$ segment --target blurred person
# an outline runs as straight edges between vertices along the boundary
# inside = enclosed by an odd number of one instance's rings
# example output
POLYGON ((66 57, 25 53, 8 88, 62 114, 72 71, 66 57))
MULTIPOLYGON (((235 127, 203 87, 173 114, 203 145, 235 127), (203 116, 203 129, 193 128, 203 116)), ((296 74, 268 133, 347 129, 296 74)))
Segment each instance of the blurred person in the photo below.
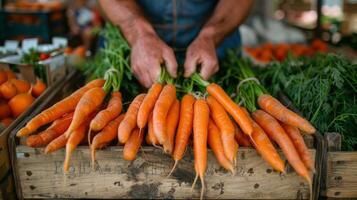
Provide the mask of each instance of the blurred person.
POLYGON ((69 22, 70 34, 75 37, 78 35, 86 50, 90 50, 95 40, 95 36, 93 34, 94 29, 101 26, 101 18, 99 12, 96 7, 96 0, 75 0, 73 1, 69 1, 69 7, 67 11, 67 15, 69 22))
POLYGON ((160 64, 164 64, 172 77, 176 77, 178 63, 175 56, 176 55, 179 61, 184 60, 183 64, 184 68, 184 76, 189 78, 196 70, 199 65, 199 71, 202 77, 207 80, 219 70, 219 59, 223 58, 226 49, 239 47, 241 43, 238 27, 247 16, 253 1, 254 0, 141 0, 98 0, 104 13, 109 20, 120 28, 126 39, 131 47, 131 67, 134 74, 142 85, 149 87, 153 84, 160 74, 160 64))

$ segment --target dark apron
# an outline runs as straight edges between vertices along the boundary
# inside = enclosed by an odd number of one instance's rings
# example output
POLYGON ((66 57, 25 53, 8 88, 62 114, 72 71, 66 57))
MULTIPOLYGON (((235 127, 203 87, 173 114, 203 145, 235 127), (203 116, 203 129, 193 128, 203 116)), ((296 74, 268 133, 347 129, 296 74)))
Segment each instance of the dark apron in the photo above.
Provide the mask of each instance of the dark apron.
MULTIPOLYGON (((167 44, 173 48, 179 62, 182 63, 184 58, 185 52, 188 46, 197 36, 202 27, 212 14, 218 1, 216 0, 137 0, 139 4, 152 24, 157 33, 167 44)), ((216 50, 219 59, 223 59, 226 49, 240 47, 241 43, 239 28, 225 38, 216 50)))

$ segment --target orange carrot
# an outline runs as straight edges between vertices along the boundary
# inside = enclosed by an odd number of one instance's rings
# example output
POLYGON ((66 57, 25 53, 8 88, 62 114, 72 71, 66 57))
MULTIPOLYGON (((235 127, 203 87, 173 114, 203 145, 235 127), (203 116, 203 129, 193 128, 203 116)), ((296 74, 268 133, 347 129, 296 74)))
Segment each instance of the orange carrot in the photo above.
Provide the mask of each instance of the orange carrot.
POLYGON ((250 135, 253 132, 252 123, 249 118, 244 112, 241 107, 234 103, 221 87, 217 84, 211 83, 206 88, 207 92, 215 98, 225 109, 234 119, 238 124, 245 134, 250 135))
POLYGON ((272 168, 280 172, 285 173, 285 166, 283 160, 281 159, 274 146, 262 128, 255 122, 253 122, 253 131, 251 139, 253 140, 252 144, 258 152, 267 163, 271 165, 272 168))
POLYGON ((135 160, 137 154, 142 143, 144 135, 144 133, 137 128, 135 128, 131 134, 130 137, 126 143, 125 143, 123 151, 123 158, 130 161, 135 160))
POLYGON ((299 175, 306 179, 311 186, 312 181, 308 171, 304 164, 300 158, 298 153, 293 143, 289 137, 281 126, 277 120, 267 113, 261 110, 255 110, 252 115, 254 119, 263 129, 269 136, 273 140, 279 145, 287 159, 291 165, 299 175))
POLYGON ((66 145, 68 138, 63 134, 61 135, 55 139, 53 140, 46 146, 45 151, 46 154, 51 153, 58 150, 66 145))
MULTIPOLYGON (((239 127, 234 124, 235 128, 235 138, 239 145, 243 147, 247 147, 251 146, 250 140, 249 136, 245 135, 239 127)), ((254 132, 254 123, 253 125, 253 131, 252 136, 254 132)))
POLYGON ((72 120, 73 116, 73 112, 69 114, 68 114, 61 118, 54 121, 50 127, 49 127, 44 131, 36 135, 32 135, 27 138, 26 142, 27 146, 32 147, 40 147, 44 146, 48 144, 53 140, 61 135, 66 131, 70 124, 72 120))
POLYGON ((314 171, 314 164, 311 157, 309 150, 306 145, 302 136, 300 133, 299 129, 297 128, 281 122, 281 125, 287 134, 290 138, 298 152, 302 161, 303 161, 306 167, 310 170, 314 171))
POLYGON ((133 131, 135 128, 137 124, 137 116, 139 108, 142 102, 146 95, 147 94, 139 94, 139 95, 135 97, 133 101, 131 103, 122 122, 119 126, 118 129, 118 137, 119 143, 124 144, 127 142, 130 137, 130 135, 133 131))
POLYGON ((21 129, 17 134, 18 137, 25 136, 29 135, 35 131, 40 127, 55 120, 59 118, 66 113, 72 112, 73 111, 83 95, 89 90, 92 88, 97 87, 102 87, 106 81, 102 79, 97 79, 90 82, 83 87, 79 89, 75 92, 61 101, 57 103, 51 107, 43 111, 38 115, 29 121, 24 128, 21 129))
POLYGON ((310 134, 316 133, 316 129, 310 124, 311 123, 294 112, 290 110, 280 103, 278 100, 271 96, 267 94, 264 94, 259 96, 258 101, 259 106, 265 111, 277 119, 282 122, 298 128, 304 132, 310 134))
POLYGON ((106 93, 103 88, 99 87, 95 87, 87 91, 83 96, 78 103, 74 112, 73 119, 68 129, 65 134, 68 138, 70 136, 72 132, 79 128, 82 123, 87 119, 89 115, 95 111, 102 103, 106 95, 106 93))
POLYGON ((222 141, 220 134, 220 132, 218 128, 215 124, 213 120, 212 119, 209 121, 208 130, 208 144, 212 150, 219 164, 224 168, 232 172, 233 175, 235 173, 234 168, 232 162, 229 161, 226 156, 223 149, 224 149, 222 141))
POLYGON ((156 147, 156 146, 160 144, 159 143, 154 133, 153 126, 153 117, 152 112, 149 116, 148 123, 148 132, 147 137, 149 142, 147 143, 150 144, 156 147))
POLYGON ((111 98, 109 101, 107 108, 99 112, 95 118, 91 121, 90 125, 90 129, 94 131, 99 131, 103 129, 110 121, 117 117, 121 113, 122 109, 122 97, 120 92, 114 92, 111 94, 111 98))
POLYGON ((166 141, 163 145, 164 149, 165 152, 171 155, 173 152, 175 139, 176 129, 179 121, 180 111, 180 102, 177 98, 172 105, 167 116, 166 123, 166 137, 167 137, 166 141))
POLYGON ((167 115, 171 106, 174 102, 176 98, 176 89, 174 85, 172 84, 169 84, 165 85, 161 92, 159 97, 155 104, 153 112, 153 126, 155 135, 158 140, 160 144, 164 144, 166 141, 166 123, 167 115))
POLYGON ((173 158, 175 162, 173 167, 168 176, 170 176, 176 167, 178 163, 178 161, 182 159, 184 155, 192 130, 193 126, 193 110, 194 104, 196 100, 194 96, 190 94, 186 94, 182 99, 181 102, 180 113, 179 122, 176 135, 174 149, 173 154, 173 158))
POLYGON ((90 124, 87 122, 83 122, 78 128, 74 130, 70 136, 68 138, 66 145, 66 151, 65 158, 63 166, 64 172, 68 172, 70 164, 70 159, 72 154, 75 149, 85 137, 88 124, 90 124))
POLYGON ((148 121, 149 117, 149 115, 152 111, 163 87, 163 85, 159 83, 154 83, 148 91, 148 92, 141 105, 138 112, 137 123, 137 127, 138 125, 139 129, 143 129, 146 125, 148 121))
POLYGON ((103 130, 94 137, 91 146, 91 152, 92 162, 92 166, 94 166, 95 160, 95 153, 96 149, 100 147, 109 143, 117 137, 117 132, 119 124, 121 123, 124 118, 124 114, 122 114, 106 125, 103 130))
POLYGON ((222 106, 211 96, 207 97, 207 102, 209 106, 210 110, 210 114, 212 119, 218 127, 220 131, 221 134, 220 134, 223 146, 223 149, 226 156, 231 163, 235 163, 238 149, 238 147, 237 143, 234 138, 235 138, 235 128, 231 120, 226 112, 222 106))
POLYGON ((13 118, 7 117, 9 118, 5 118, 1 119, 0 123, 6 127, 10 126, 11 124, 14 120, 13 118))
MULTIPOLYGON (((205 100, 200 99, 195 102, 194 107, 193 130, 194 155, 194 162, 196 174, 195 180, 200 176, 201 183, 202 185, 200 198, 202 200, 205 188, 204 179, 207 163, 207 138, 208 132, 209 112, 209 108, 205 100)), ((196 181, 193 182, 192 188, 194 188, 196 181)))

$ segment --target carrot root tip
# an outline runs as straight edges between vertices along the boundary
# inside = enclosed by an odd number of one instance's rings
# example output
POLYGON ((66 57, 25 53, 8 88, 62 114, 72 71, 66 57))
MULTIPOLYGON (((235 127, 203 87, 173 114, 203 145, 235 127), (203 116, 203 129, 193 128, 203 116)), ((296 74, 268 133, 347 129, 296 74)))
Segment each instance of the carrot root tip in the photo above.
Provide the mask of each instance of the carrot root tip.
POLYGON ((191 188, 191 192, 192 192, 196 184, 198 178, 198 174, 196 172, 196 175, 191 188))
POLYGON ((173 167, 169 173, 166 178, 169 178, 174 171, 178 163, 178 159, 177 161, 176 159, 174 164, 173 167))

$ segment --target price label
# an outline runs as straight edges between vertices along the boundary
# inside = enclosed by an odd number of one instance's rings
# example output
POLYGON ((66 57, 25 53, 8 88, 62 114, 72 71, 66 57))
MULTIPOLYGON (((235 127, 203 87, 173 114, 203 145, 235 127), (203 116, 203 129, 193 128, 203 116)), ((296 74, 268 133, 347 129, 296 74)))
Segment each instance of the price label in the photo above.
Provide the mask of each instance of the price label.
POLYGON ((52 40, 52 44, 57 48, 62 47, 66 47, 68 45, 68 41, 67 38, 59 37, 53 37, 52 40))
POLYGON ((24 52, 28 52, 29 50, 33 48, 33 49, 37 49, 38 45, 38 39, 36 38, 31 38, 29 39, 24 39, 22 42, 22 49, 24 52))
POLYGON ((19 46, 19 42, 14 40, 6 40, 4 46, 4 48, 8 51, 12 52, 16 51, 19 46))

